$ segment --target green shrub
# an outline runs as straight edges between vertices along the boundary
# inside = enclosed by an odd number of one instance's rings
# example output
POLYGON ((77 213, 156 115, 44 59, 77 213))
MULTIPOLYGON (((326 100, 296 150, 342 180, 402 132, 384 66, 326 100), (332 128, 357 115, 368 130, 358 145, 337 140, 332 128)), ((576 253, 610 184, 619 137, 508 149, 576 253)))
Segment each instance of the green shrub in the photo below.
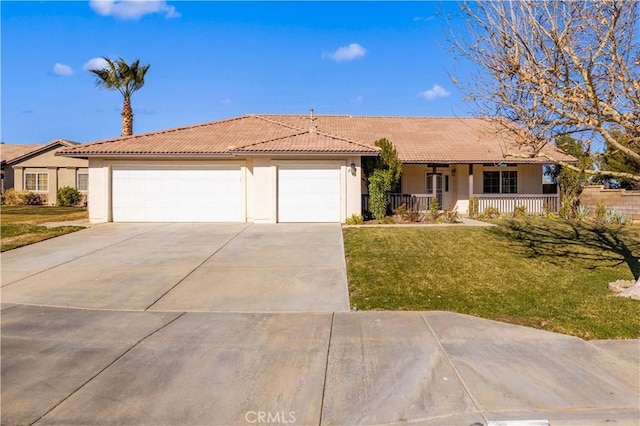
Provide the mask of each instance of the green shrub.
POLYGON ((437 198, 435 196, 431 198, 429 208, 429 215, 432 220, 437 220, 438 216, 439 218, 439 213, 440 207, 437 198))
POLYGON ((615 210, 610 210, 608 211, 607 211, 602 221, 603 223, 608 224, 622 225, 624 226, 627 222, 627 217, 619 212, 615 210))
POLYGON ((591 210, 587 207, 582 205, 578 205, 575 211, 575 216, 578 221, 579 221, 583 220, 587 218, 591 210))
POLYGON ((352 214, 352 216, 346 219, 345 223, 348 225, 360 225, 364 223, 364 220, 363 216, 354 214, 352 214))
POLYGON ((369 208, 374 218, 380 221, 382 219, 386 216, 388 201, 388 194, 391 188, 391 184, 386 171, 382 170, 375 170, 369 178, 369 208))
POLYGON ((526 206, 522 205, 519 205, 514 207, 514 210, 512 214, 514 218, 524 218, 526 215, 526 206))
POLYGON ((479 201, 478 197, 472 197, 469 201, 469 206, 468 211, 469 217, 474 218, 478 215, 479 211, 479 201))
POLYGON ((77 189, 67 186, 57 189, 57 205, 60 207, 72 207, 76 206, 80 203, 82 199, 82 195, 77 189))

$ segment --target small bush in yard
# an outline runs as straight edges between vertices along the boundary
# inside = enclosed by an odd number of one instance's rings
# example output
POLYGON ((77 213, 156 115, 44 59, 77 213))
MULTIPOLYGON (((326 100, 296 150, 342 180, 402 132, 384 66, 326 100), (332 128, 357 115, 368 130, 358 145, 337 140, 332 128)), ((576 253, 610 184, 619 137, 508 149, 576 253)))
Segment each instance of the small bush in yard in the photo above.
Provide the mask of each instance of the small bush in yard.
POLYGON ((595 221, 599 223, 603 223, 607 214, 607 210, 605 205, 601 202, 599 202, 596 207, 595 216, 595 221))
POLYGON ((401 217, 402 219, 407 214, 407 210, 408 211, 405 203, 403 203, 395 209, 393 211, 394 215, 397 215, 401 217))
POLYGON ((475 218, 478 214, 479 210, 479 201, 478 197, 473 197, 469 200, 469 204, 468 213, 471 218, 475 218))
POLYGON ((363 216, 353 214, 352 216, 346 219, 345 223, 348 225, 360 225, 364 223, 364 219, 363 216))
POLYGON ((57 205, 60 207, 72 207, 76 206, 80 203, 82 199, 82 194, 76 189, 68 186, 64 186, 66 187, 59 188, 57 192, 57 205))
POLYGON ((491 219, 498 218, 500 215, 499 208, 490 206, 485 208, 484 215, 487 218, 491 219))
POLYGON ((415 223, 420 222, 423 218, 422 214, 419 211, 415 210, 410 210, 404 215, 403 219, 411 223, 415 223))
POLYGON ((4 192, 3 197, 3 205, 12 206, 16 206, 23 205, 24 196, 25 196, 27 192, 17 191, 13 188, 11 188, 4 192))
POLYGON ((30 206, 41 205, 43 204, 43 200, 40 195, 32 192, 28 192, 24 195, 22 205, 30 206))
POLYGON ((453 209, 445 209, 443 214, 442 217, 442 222, 450 224, 455 223, 459 223, 460 221, 460 216, 458 212, 457 207, 453 209))
POLYGON ((440 207, 438 201, 436 197, 432 197, 430 201, 429 210, 430 219, 435 220, 438 218, 439 214, 440 207))
POLYGON ((522 205, 514 206, 513 217, 518 218, 524 218, 526 215, 526 206, 522 205))
POLYGON ((590 210, 587 206, 578 205, 575 211, 575 216, 578 221, 579 221, 583 220, 589 216, 590 210))

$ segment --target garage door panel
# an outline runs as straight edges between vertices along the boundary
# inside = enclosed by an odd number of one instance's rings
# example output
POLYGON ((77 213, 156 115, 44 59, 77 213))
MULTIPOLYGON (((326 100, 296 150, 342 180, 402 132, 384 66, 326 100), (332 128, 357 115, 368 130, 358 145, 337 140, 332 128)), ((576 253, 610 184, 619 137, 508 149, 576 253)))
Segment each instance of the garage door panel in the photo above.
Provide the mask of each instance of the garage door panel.
POLYGON ((341 195, 340 168, 336 167, 330 168, 299 168, 278 168, 278 221, 283 222, 341 222, 341 195))
POLYGON ((112 180, 112 204, 114 221, 149 222, 231 222, 244 221, 242 195, 242 182, 240 168, 218 169, 168 169, 114 169, 112 180))

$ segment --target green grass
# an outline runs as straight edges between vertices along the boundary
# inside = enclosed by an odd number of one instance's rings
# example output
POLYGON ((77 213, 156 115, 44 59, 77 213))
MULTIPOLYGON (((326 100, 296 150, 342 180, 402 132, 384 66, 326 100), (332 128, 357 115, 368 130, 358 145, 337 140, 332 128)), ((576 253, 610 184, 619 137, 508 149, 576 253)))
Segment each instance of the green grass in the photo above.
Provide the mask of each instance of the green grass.
POLYGON ((5 251, 83 229, 83 227, 73 226, 64 226, 49 228, 39 225, 46 222, 57 222, 84 219, 88 217, 87 210, 82 208, 70 208, 43 206, 2 206, 0 220, 1 252, 5 251))
POLYGON ((498 226, 489 228, 454 227, 368 228, 347 228, 344 232, 351 304, 361 310, 440 310, 456 312, 573 335, 584 338, 636 338, 640 336, 640 302, 617 297, 607 287, 608 283, 620 279, 632 279, 640 273, 640 226, 603 227, 590 223, 577 223, 539 219, 497 221, 498 226))

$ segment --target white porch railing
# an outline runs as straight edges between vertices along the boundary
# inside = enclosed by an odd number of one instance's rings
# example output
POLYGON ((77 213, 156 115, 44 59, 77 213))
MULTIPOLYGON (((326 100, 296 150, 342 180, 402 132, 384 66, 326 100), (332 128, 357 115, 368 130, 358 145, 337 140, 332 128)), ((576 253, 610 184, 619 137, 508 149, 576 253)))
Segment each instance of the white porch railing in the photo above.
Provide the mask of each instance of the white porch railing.
MULTIPOLYGON (((406 206, 407 210, 414 211, 424 212, 428 211, 433 195, 429 194, 407 194, 391 193, 388 198, 388 206, 389 212, 392 212, 403 204, 406 206)), ((369 213, 369 199, 368 194, 362 194, 362 210, 363 214, 369 213)), ((441 203, 441 194, 438 194, 438 197, 441 203)))
POLYGON ((536 213, 558 213, 559 209, 559 197, 555 194, 482 194, 483 195, 473 195, 478 198, 478 213, 484 213, 487 207, 497 208, 500 213, 511 213, 519 206, 525 206, 527 214, 536 213))

